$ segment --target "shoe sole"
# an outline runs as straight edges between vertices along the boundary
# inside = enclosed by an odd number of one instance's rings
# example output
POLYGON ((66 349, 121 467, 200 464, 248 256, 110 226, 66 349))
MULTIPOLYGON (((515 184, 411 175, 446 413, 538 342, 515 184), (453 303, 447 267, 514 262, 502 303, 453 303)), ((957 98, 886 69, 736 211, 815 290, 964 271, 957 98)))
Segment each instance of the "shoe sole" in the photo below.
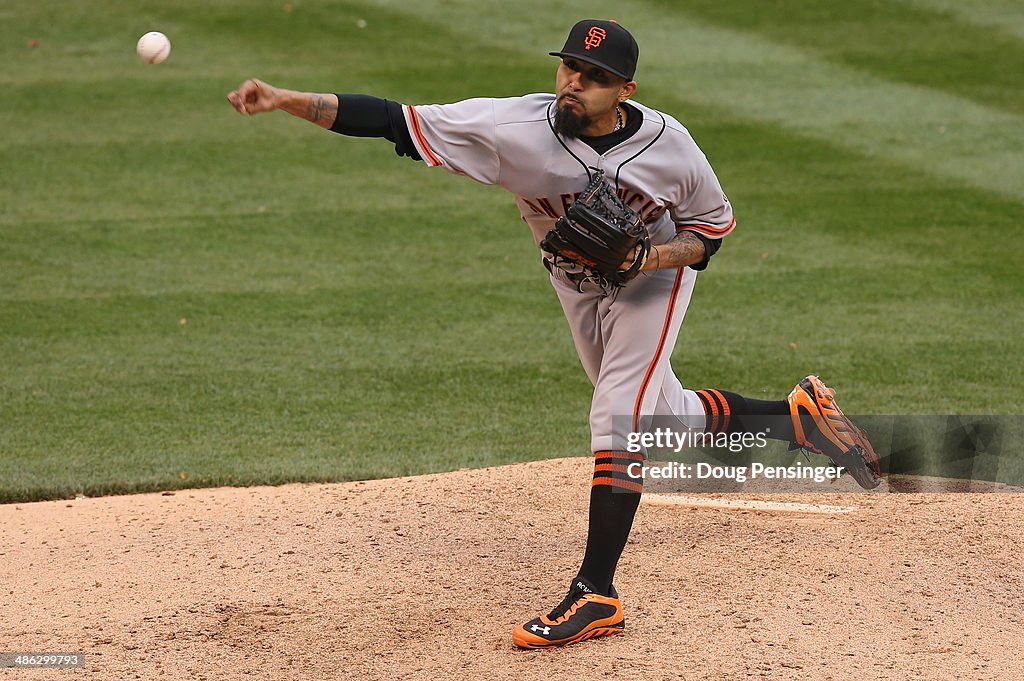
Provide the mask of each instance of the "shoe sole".
POLYGON ((513 641, 517 647, 528 650, 561 647, 594 638, 619 634, 624 630, 625 620, 615 625, 603 625, 584 630, 572 637, 555 641, 529 641, 518 638, 519 630, 513 631, 513 641))
POLYGON ((861 487, 868 490, 877 488, 881 483, 881 478, 876 474, 868 463, 868 458, 865 454, 863 449, 860 445, 856 445, 851 450, 840 456, 843 457, 835 461, 842 466, 856 481, 861 487))
MULTIPOLYGON (((811 399, 819 413, 822 422, 831 429, 836 437, 831 437, 823 432, 822 436, 833 441, 842 441, 840 430, 831 422, 835 421, 848 432, 853 441, 852 446, 838 458, 833 458, 809 442, 800 445, 832 460, 846 469, 863 489, 876 489, 881 483, 878 458, 866 434, 847 417, 834 401, 834 392, 816 377, 808 376, 800 381, 799 386, 811 399), (823 410, 817 397, 818 389, 832 399, 832 409, 836 413, 830 414, 823 410)), ((812 418, 818 430, 823 430, 814 415, 807 413, 802 407, 798 410, 812 418)))

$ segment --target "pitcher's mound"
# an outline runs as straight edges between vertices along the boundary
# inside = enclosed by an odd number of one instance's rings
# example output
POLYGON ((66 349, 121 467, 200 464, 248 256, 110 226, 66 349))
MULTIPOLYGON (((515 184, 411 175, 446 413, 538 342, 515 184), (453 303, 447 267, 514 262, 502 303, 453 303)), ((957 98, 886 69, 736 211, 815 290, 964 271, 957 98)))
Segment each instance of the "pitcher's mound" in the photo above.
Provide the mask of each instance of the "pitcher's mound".
POLYGON ((513 626, 550 609, 560 601, 584 551, 592 461, 587 457, 426 476, 340 484, 209 490, 0 506, 0 651, 85 653, 83 671, 33 670, 32 679, 286 679, 676 679, 774 679, 1015 678, 1019 673, 1020 594, 1024 591, 1024 496, 1017 494, 897 494, 757 495, 753 505, 742 495, 643 504, 615 580, 623 599, 627 624, 623 635, 550 651, 522 652, 511 646, 513 626))

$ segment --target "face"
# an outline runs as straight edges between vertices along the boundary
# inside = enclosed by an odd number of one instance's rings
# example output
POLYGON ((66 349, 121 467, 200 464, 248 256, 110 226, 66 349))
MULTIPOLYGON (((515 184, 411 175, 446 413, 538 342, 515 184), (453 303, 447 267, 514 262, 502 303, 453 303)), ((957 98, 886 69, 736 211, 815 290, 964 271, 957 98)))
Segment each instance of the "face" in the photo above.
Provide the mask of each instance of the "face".
POLYGON ((556 76, 557 111, 555 119, 556 129, 566 137, 577 137, 581 134, 602 134, 610 121, 613 128, 616 117, 615 108, 621 102, 629 98, 635 90, 636 84, 589 63, 565 56, 559 66, 556 76))

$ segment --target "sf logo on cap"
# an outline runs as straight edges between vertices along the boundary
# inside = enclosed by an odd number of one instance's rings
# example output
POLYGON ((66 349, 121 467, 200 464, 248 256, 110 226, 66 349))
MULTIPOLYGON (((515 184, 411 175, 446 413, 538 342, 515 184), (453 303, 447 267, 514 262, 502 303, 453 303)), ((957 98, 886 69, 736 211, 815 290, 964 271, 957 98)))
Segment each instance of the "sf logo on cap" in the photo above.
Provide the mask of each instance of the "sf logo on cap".
POLYGON ((590 29, 584 42, 585 48, 587 50, 594 48, 601 46, 600 45, 606 37, 606 32, 602 27, 595 26, 590 29))

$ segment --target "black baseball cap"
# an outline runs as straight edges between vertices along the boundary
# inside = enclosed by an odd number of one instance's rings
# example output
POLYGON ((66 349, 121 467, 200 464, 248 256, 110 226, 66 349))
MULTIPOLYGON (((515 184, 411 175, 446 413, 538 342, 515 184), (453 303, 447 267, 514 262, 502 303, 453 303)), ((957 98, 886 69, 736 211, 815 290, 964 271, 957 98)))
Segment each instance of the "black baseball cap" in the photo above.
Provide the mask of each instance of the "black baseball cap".
POLYGON ((561 51, 548 53, 553 56, 575 58, 597 66, 628 80, 632 80, 636 69, 639 51, 638 44, 629 31, 614 21, 590 19, 584 19, 573 26, 561 51))

